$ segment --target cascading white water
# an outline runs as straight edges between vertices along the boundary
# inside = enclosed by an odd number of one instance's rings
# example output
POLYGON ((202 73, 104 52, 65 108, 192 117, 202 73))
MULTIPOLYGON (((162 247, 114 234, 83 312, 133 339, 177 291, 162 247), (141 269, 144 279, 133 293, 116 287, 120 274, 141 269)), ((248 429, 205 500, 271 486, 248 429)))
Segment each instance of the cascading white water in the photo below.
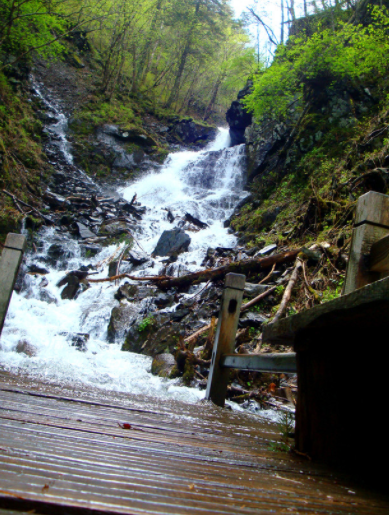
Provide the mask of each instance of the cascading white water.
MULTIPOLYGON (((120 343, 108 344, 106 338, 111 309, 119 303, 113 298, 117 287, 109 283, 95 284, 74 300, 62 300, 56 284, 64 275, 64 265, 49 266, 45 260, 48 247, 57 236, 54 228, 45 228, 41 234, 41 247, 38 254, 28 256, 28 263, 41 264, 50 271, 44 278, 27 274, 25 287, 21 294, 14 292, 0 343, 0 366, 4 369, 75 386, 86 385, 116 391, 130 392, 194 402, 203 397, 204 392, 179 386, 176 381, 161 379, 150 374, 151 358, 127 352, 122 352, 120 343), (70 345, 68 332, 91 334, 84 353, 70 345), (22 345, 32 348, 32 357, 17 351, 22 345), (42 280, 49 283, 42 288, 42 280)), ((227 129, 220 129, 216 140, 201 152, 182 151, 170 155, 161 171, 151 173, 123 190, 124 197, 130 199, 136 191, 139 200, 148 210, 138 226, 137 241, 150 254, 163 231, 174 227, 167 219, 167 208, 177 216, 183 216, 187 212, 207 223, 210 227, 190 234, 192 239, 189 251, 180 256, 179 262, 191 270, 198 270, 208 247, 235 245, 235 237, 227 232, 222 223, 231 213, 235 205, 246 194, 243 190, 242 169, 243 147, 228 148, 229 140, 227 129)), ((68 240, 66 270, 74 270, 87 263, 98 264, 115 251, 115 246, 106 248, 91 260, 83 258, 76 240, 62 233, 59 238, 68 240)), ((61 133, 61 147, 66 159, 71 162, 70 147, 62 137, 65 120, 58 129, 61 133)), ((155 275, 158 271, 158 261, 153 268, 141 270, 138 274, 155 275)), ((107 266, 103 266, 97 278, 107 277, 107 266)))

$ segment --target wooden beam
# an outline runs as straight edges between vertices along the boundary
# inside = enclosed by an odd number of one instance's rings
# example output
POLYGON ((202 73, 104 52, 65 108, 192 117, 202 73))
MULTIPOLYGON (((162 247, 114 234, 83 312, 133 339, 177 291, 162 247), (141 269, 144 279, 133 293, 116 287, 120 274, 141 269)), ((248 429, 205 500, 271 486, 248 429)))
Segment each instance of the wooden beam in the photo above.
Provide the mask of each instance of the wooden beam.
MULTIPOLYGON (((389 325, 389 277, 386 277, 353 292, 295 315, 264 326, 263 339, 265 343, 293 345, 302 333, 308 333, 312 330, 330 328, 334 335, 346 327, 348 323, 350 327, 371 327, 373 337, 378 337, 377 331, 380 326, 389 325)), ((306 339, 306 345, 315 346, 315 340, 306 339)), ((327 347, 331 346, 330 339, 327 347)))
POLYGON ((369 191, 369 192, 361 196, 358 200, 355 218, 355 226, 366 223, 383 226, 389 229, 389 196, 373 191, 369 191))
POLYGON ((274 353, 270 354, 233 354, 223 355, 221 359, 221 366, 225 368, 232 368, 240 370, 281 373, 285 373, 292 374, 297 372, 296 355, 295 353, 274 353))
POLYGON ((208 378, 206 394, 205 398, 222 407, 224 407, 230 373, 229 369, 220 367, 220 359, 223 354, 232 354, 234 350, 236 333, 239 317, 245 283, 245 275, 231 274, 226 275, 225 286, 222 298, 220 311, 213 349, 210 370, 208 378))
POLYGON ((389 271, 389 234, 382 238, 373 244, 371 248, 369 262, 370 270, 374 272, 382 272, 389 271))
POLYGON ((0 260, 0 336, 2 331, 5 319, 8 309, 14 286, 19 268, 26 245, 26 240, 25 236, 17 234, 9 233, 7 237, 3 251, 0 260))
POLYGON ((370 267, 369 260, 370 252, 373 244, 387 235, 389 235, 389 196, 372 191, 362 196, 358 199, 355 218, 355 227, 353 230, 350 253, 343 293, 348 294, 355 290, 389 275, 389 270, 374 270, 370 267))

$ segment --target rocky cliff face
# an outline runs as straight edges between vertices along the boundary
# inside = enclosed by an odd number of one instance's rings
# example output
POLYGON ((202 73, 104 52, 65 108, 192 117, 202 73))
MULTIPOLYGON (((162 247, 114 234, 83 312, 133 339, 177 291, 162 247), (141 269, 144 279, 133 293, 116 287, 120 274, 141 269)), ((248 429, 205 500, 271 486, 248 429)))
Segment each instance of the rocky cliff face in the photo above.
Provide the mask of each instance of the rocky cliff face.
MULTIPOLYGON (((261 234, 267 243, 280 237, 289 239, 302 236, 312 222, 314 226, 312 233, 329 230, 334 221, 343 211, 343 206, 349 205, 343 198, 335 204, 340 214, 331 213, 328 202, 317 196, 318 189, 325 195, 350 175, 349 182, 362 173, 368 173, 365 179, 357 185, 363 185, 360 194, 371 189, 385 193, 387 189, 387 170, 378 173, 372 172, 378 167, 386 166, 382 158, 386 142, 382 132, 382 117, 378 116, 380 101, 380 90, 378 83, 353 85, 346 81, 334 85, 324 84, 313 84, 306 89, 304 98, 293 106, 285 119, 274 119, 250 120, 241 102, 241 98, 249 92, 250 85, 239 93, 239 99, 233 103, 227 115, 233 144, 244 143, 247 159, 247 183, 252 192, 251 199, 232 217, 231 226, 240 232, 241 241, 257 243, 261 234), (353 139, 366 130, 375 136, 367 139, 358 147, 353 139), (366 120, 370 120, 371 129, 366 129, 366 120), (376 158, 371 158, 372 152, 377 154, 376 158)), ((337 191, 329 195, 333 198, 341 192, 337 191)), ((348 199, 356 199, 354 190, 348 199)))
POLYGON ((252 85, 252 81, 248 81, 246 87, 240 91, 238 94, 237 100, 232 102, 230 109, 226 112, 226 119, 230 127, 231 147, 246 142, 245 135, 245 130, 252 122, 252 115, 248 113, 243 104, 242 100, 246 95, 250 93, 252 85))

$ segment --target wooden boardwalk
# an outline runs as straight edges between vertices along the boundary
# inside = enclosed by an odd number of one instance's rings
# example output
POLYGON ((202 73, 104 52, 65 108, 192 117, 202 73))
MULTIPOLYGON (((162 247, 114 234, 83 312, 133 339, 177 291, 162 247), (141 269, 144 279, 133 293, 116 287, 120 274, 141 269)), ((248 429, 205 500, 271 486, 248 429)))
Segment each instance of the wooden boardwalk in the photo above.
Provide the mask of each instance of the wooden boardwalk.
POLYGON ((343 477, 337 477, 332 473, 304 459, 284 453, 269 451, 269 442, 277 439, 276 428, 255 416, 228 411, 203 403, 195 405, 111 393, 75 391, 54 385, 41 384, 0 373, 0 515, 17 513, 54 514, 113 513, 134 514, 262 514, 277 513, 364 514, 389 514, 388 498, 363 490, 343 477))

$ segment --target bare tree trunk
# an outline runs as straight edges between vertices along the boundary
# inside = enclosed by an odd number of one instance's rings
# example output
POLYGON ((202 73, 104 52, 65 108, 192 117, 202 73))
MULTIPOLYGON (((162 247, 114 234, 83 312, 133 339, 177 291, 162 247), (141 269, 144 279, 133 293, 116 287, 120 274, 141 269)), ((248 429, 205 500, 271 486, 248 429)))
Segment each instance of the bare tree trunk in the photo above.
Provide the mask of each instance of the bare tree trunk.
POLYGON ((194 18, 188 33, 186 42, 180 61, 174 84, 169 97, 166 103, 166 108, 170 108, 176 98, 178 98, 178 94, 180 89, 180 85, 183 72, 185 67, 186 61, 190 51, 192 43, 192 37, 196 22, 200 7, 201 0, 198 0, 196 4, 195 13, 194 18))
POLYGON ((285 43, 284 42, 284 0, 281 0, 281 44, 285 43))

